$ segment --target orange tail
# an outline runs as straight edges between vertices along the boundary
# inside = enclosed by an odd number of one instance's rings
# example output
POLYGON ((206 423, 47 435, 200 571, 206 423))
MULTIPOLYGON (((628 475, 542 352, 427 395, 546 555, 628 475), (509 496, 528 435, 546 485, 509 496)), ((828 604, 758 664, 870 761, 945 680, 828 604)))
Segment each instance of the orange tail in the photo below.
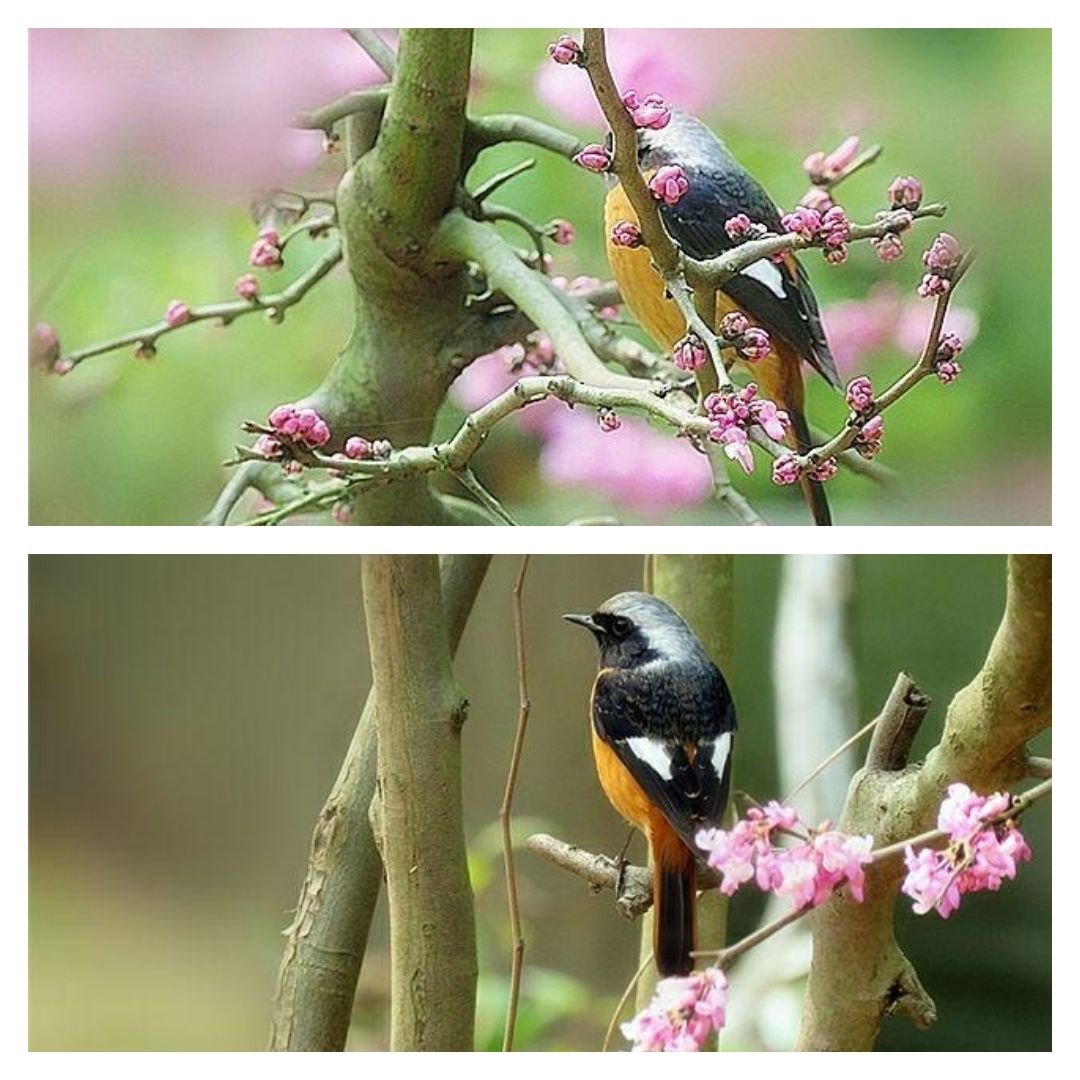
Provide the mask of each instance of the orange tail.
MULTIPOLYGON (((774 350, 767 358, 752 367, 751 372, 759 384, 763 396, 771 399, 788 413, 792 428, 786 442, 800 453, 809 449, 813 443, 803 409, 804 395, 801 361, 796 352, 783 342, 775 341, 774 350)), ((816 525, 832 525, 831 511, 822 484, 802 477, 799 484, 816 525)))
POLYGON ((688 974, 694 967, 693 951, 696 947, 696 880, 695 857, 664 821, 662 835, 650 833, 653 860, 654 918, 654 955, 658 973, 663 977, 688 974))

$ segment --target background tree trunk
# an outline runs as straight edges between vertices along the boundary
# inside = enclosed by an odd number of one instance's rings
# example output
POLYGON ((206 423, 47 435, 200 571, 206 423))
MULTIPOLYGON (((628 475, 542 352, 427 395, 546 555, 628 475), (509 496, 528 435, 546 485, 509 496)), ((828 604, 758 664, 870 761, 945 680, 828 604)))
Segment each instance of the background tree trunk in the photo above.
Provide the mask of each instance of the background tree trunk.
POLYGON ((376 796, 371 806, 373 830, 385 866, 390 917, 391 963, 391 1050, 472 1051, 477 973, 475 919, 467 863, 462 805, 460 732, 468 710, 466 701, 453 676, 446 625, 440 609, 439 571, 436 556, 370 555, 363 559, 364 600, 373 668, 379 755, 376 796))

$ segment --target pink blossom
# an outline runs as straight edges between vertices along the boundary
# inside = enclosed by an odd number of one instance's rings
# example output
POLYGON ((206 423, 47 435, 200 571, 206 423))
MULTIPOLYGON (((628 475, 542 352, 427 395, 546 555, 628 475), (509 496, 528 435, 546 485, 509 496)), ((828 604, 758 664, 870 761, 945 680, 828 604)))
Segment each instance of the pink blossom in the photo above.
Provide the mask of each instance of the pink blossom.
POLYGON ((784 410, 779 410, 773 401, 762 399, 752 404, 752 418, 773 440, 780 440, 784 438, 790 423, 788 415, 784 410))
MULTIPOLYGON (((841 372, 856 371, 864 366, 867 358, 887 344, 896 327, 902 306, 900 289, 890 283, 877 283, 865 299, 844 301, 827 306, 823 312, 823 320, 834 357, 841 372)), ((925 307, 918 305, 920 316, 925 314, 925 307)))
POLYGON ((925 274, 921 280, 917 290, 919 296, 926 298, 943 295, 948 292, 951 284, 948 279, 936 274, 925 274))
POLYGON ((940 337, 935 355, 937 362, 951 360, 963 350, 963 339, 958 335, 951 332, 946 332, 940 337))
POLYGON ((683 169, 677 165, 665 165, 658 168, 649 181, 648 186, 654 197, 668 205, 674 205, 686 194, 689 184, 683 169))
POLYGON ((635 224, 625 220, 620 220, 612 227, 611 242, 615 247, 636 248, 642 246, 643 240, 640 228, 635 224))
POLYGON ((801 471, 796 456, 792 453, 784 453, 774 460, 772 472, 772 482, 779 485, 788 485, 796 483, 800 479, 801 471))
POLYGON ((910 176, 895 178, 889 187, 887 192, 892 209, 904 209, 912 211, 916 210, 922 201, 923 193, 923 186, 919 180, 910 176))
POLYGON ((843 244, 837 247, 828 248, 823 251, 825 261, 832 265, 839 265, 846 261, 848 254, 848 250, 847 246, 843 244))
POLYGON ((312 448, 320 447, 330 441, 331 435, 329 427, 316 411, 310 408, 298 408, 292 404, 278 405, 269 415, 269 426, 281 437, 298 442, 312 448))
POLYGON ((372 447, 370 442, 366 439, 362 437, 354 435, 349 437, 344 444, 344 452, 347 458, 354 460, 363 460, 372 457, 372 447))
POLYGON ((771 342, 768 333, 759 327, 751 327, 743 333, 736 346, 736 350, 741 358, 747 361, 756 362, 768 356, 771 350, 771 342))
POLYGON ((746 213, 739 213, 726 220, 724 227, 730 239, 737 242, 747 239, 754 234, 754 224, 746 213))
POLYGON ((848 404, 854 411, 859 413, 863 412, 873 404, 874 399, 871 381, 867 376, 861 375, 849 382, 845 392, 845 398, 848 404))
POLYGON ((597 411, 597 423, 601 431, 607 433, 617 431, 621 426, 621 421, 616 411, 607 407, 600 407, 597 411))
POLYGON ((880 261, 884 263, 889 263, 897 260, 902 257, 904 249, 903 241, 899 234, 892 232, 887 232, 882 237, 871 239, 871 245, 880 261))
POLYGON ((796 234, 806 241, 812 240, 822 227, 822 217, 816 210, 803 206, 798 206, 793 212, 784 215, 781 219, 781 226, 785 232, 796 234))
POLYGON ((587 145, 577 154, 572 159, 575 163, 589 171, 596 173, 605 173, 610 167, 613 158, 610 153, 603 145, 593 143, 587 145))
POLYGON ((948 233, 939 233, 923 256, 923 264, 932 275, 948 276, 949 272, 957 267, 962 257, 963 252, 956 238, 948 233))
POLYGON ((331 510, 331 517, 334 522, 338 524, 344 525, 348 524, 352 517, 354 505, 351 501, 343 500, 335 503, 331 510))
POLYGON ((660 95, 653 93, 639 100, 635 91, 631 90, 622 96, 622 100, 636 127, 658 130, 667 126, 671 118, 671 110, 660 95))
POLYGON ((550 235, 554 243, 558 245, 569 245, 573 243, 576 237, 576 231, 571 223, 561 219, 557 219, 552 223, 550 235))
POLYGON ((60 357, 53 361, 50 367, 50 372, 58 376, 63 376, 70 373, 74 369, 75 365, 74 361, 67 357, 60 357))
POLYGON ((1014 822, 1000 819, 1009 811, 1012 800, 1005 792, 980 797, 964 784, 952 784, 939 810, 938 827, 949 835, 950 842, 944 850, 923 848, 916 852, 909 846, 904 850, 907 874, 900 890, 914 900, 914 912, 922 915, 934 909, 945 919, 957 908, 964 893, 986 890, 996 891, 1004 881, 1016 877, 1019 862, 1031 859, 1030 847, 1014 822))
POLYGON ((834 201, 827 190, 817 187, 813 187, 801 198, 801 205, 822 215, 834 205, 834 201))
POLYGON ((696 371, 704 367, 708 359, 708 352, 704 343, 696 334, 689 333, 677 342, 673 348, 673 362, 678 369, 688 371, 696 371))
POLYGON ((164 320, 169 327, 178 327, 183 325, 190 321, 191 317, 191 311, 187 304, 180 300, 174 299, 167 306, 164 316, 164 320))
POLYGON ((561 35, 555 42, 548 45, 548 51, 551 58, 555 63, 563 65, 576 64, 580 63, 583 53, 582 47, 575 39, 568 35, 561 35))
POLYGON ((249 262, 252 267, 270 270, 277 270, 283 266, 283 256, 280 244, 280 237, 276 230, 269 228, 263 230, 249 252, 249 262))
POLYGON ((720 326, 720 336, 729 341, 733 341, 741 337, 751 328, 748 318, 739 311, 732 311, 723 316, 720 326))
POLYGON ((245 274, 238 277, 234 284, 234 290, 239 297, 246 300, 253 300, 258 296, 259 290, 259 285, 257 279, 251 274, 245 274))
POLYGON ((684 977, 671 977, 660 981, 650 1004, 631 1020, 621 1025, 622 1034, 634 1044, 632 1050, 643 1052, 695 1052, 702 1048, 711 1034, 722 1030, 726 1022, 728 981, 722 970, 711 967, 684 977))
POLYGON ((724 452, 728 458, 737 461, 747 476, 754 471, 754 461, 747 434, 744 428, 737 426, 732 426, 720 431, 719 440, 723 445, 724 452))

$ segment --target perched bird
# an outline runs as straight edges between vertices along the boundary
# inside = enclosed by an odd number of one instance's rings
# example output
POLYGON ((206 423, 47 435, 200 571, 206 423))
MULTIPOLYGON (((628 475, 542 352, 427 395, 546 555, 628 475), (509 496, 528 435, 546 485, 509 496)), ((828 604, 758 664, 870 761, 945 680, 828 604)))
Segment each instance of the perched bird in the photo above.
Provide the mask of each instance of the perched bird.
MULTIPOLYGON (((759 183, 737 162, 724 145, 700 120, 675 110, 665 128, 639 130, 639 165, 647 180, 662 166, 680 165, 689 187, 675 204, 660 203, 660 214, 669 234, 688 256, 701 260, 716 257, 737 244, 725 230, 726 221, 742 213, 771 232, 782 232, 779 210, 759 183)), ((804 271, 794 254, 788 252, 780 263, 762 259, 729 280, 717 294, 713 330, 730 311, 739 311, 770 334, 771 352, 750 368, 763 395, 788 412, 791 422, 789 444, 802 453, 812 445, 804 410, 804 390, 801 365, 805 360, 838 390, 843 387, 823 329, 817 302, 804 271)), ((613 227, 622 220, 638 225, 637 215, 618 182, 608 191, 604 213, 608 257, 623 298, 638 321, 660 347, 669 352, 686 331, 685 319, 665 292, 663 280, 653 267, 648 248, 618 246, 612 243, 613 227)), ((830 510, 821 484, 805 478, 800 482, 816 524, 831 525, 830 510)))
POLYGON ((660 975, 686 974, 695 966, 691 954, 696 946, 696 834, 699 829, 719 826, 727 802, 736 716, 728 685, 692 630, 673 608, 656 597, 640 592, 623 592, 609 599, 590 615, 567 614, 563 617, 592 631, 599 645, 600 663, 591 698, 592 743, 600 784, 615 809, 646 836, 653 870, 655 962, 660 975))

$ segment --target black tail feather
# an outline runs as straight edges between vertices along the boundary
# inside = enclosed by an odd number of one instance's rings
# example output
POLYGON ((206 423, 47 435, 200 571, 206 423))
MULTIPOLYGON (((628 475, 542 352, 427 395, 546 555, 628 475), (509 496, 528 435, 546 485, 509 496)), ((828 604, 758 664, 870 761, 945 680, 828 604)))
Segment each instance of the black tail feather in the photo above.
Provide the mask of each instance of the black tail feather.
POLYGON ((686 860, 674 863, 658 860, 654 865, 654 889, 655 901, 654 924, 654 954, 658 973, 663 977, 688 974, 694 968, 694 960, 691 954, 696 947, 696 879, 694 857, 688 850, 686 860))

